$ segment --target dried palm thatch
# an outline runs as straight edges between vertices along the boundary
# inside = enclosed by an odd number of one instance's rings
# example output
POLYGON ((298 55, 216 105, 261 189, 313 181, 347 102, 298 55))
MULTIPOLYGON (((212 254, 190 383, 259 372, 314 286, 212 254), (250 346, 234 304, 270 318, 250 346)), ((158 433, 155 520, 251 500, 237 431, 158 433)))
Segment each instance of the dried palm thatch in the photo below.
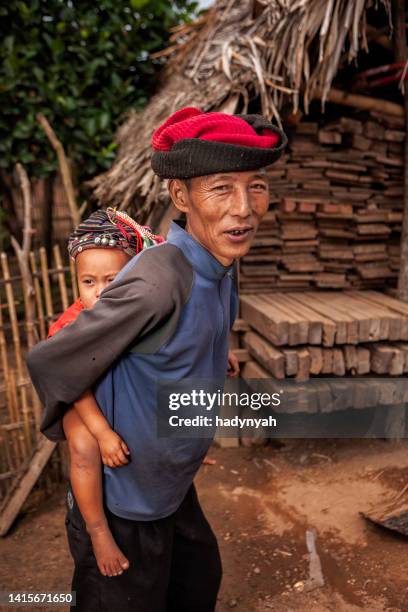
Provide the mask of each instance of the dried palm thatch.
MULTIPOLYGON (((94 195, 102 205, 115 205, 124 210, 134 204, 139 218, 144 219, 159 196, 161 185, 150 169, 150 139, 152 132, 171 112, 185 105, 195 105, 207 110, 245 111, 251 99, 259 98, 261 113, 281 124, 280 112, 284 105, 290 105, 295 112, 300 106, 307 112, 311 99, 318 95, 324 104, 334 78, 342 62, 353 60, 361 47, 367 49, 366 28, 366 10, 374 3, 370 0, 218 0, 205 16, 193 24, 180 26, 173 33, 171 47, 158 55, 170 56, 163 78, 162 88, 141 114, 131 114, 118 132, 119 152, 116 162, 110 170, 93 180, 94 195)), ((389 0, 380 0, 390 16, 389 0)))

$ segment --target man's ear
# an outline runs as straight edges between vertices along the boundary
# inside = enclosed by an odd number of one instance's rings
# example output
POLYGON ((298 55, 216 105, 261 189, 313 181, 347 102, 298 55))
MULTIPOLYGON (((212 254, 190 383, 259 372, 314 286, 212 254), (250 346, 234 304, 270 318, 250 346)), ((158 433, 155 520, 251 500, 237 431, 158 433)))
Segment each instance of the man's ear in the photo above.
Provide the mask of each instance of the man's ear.
POLYGON ((168 182, 168 190, 170 194, 171 200, 178 210, 185 213, 189 212, 190 206, 190 201, 189 192, 186 185, 184 181, 179 179, 170 179, 168 182))

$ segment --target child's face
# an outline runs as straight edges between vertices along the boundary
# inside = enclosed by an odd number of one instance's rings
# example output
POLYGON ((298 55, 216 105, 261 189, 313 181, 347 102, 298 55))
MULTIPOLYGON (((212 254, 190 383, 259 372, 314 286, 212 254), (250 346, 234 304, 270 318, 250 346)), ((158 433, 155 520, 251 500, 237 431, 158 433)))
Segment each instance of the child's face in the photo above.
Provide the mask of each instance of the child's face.
POLYGON ((76 260, 76 264, 79 292, 82 303, 85 309, 92 308, 99 298, 102 291, 109 283, 113 281, 116 275, 125 265, 131 258, 123 252, 117 249, 97 248, 93 248, 85 250, 77 255, 76 260))

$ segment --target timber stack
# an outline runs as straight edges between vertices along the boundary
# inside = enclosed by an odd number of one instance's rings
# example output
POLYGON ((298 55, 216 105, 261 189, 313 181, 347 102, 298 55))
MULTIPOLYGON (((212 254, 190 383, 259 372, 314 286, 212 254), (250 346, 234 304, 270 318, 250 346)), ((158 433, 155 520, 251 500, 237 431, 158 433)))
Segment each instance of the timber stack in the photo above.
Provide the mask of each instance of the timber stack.
POLYGON ((400 376, 408 373, 408 304, 375 291, 305 291, 241 296, 241 315, 249 329, 241 322, 242 344, 253 361, 249 361, 244 376, 248 378, 262 377, 261 372, 266 371, 269 376, 277 379, 294 378, 299 381, 307 381, 311 376, 384 375, 400 376))
POLYGON ((270 209, 261 225, 249 254, 242 260, 240 272, 240 288, 242 293, 270 292, 287 290, 296 291, 316 288, 327 289, 372 289, 395 285, 399 267, 399 244, 402 220, 404 119, 392 116, 372 112, 350 116, 343 116, 321 126, 312 122, 299 123, 294 134, 289 134, 289 145, 287 154, 269 170, 271 201, 270 209))

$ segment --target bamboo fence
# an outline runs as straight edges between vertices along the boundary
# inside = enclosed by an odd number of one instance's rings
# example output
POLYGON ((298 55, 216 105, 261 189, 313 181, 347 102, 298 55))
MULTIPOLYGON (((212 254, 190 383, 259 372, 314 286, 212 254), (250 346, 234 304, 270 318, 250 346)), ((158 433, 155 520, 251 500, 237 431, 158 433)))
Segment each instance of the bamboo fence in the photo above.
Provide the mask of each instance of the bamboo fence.
MULTIPOLYGON (((46 338, 49 327, 77 296, 75 270, 72 262, 62 256, 59 246, 55 244, 51 263, 49 262, 44 247, 30 253, 30 270, 32 275, 34 290, 32 309, 34 313, 33 319, 27 315, 29 311, 24 283, 16 258, 3 253, 0 254, 0 505, 4 502, 16 483, 26 470, 40 439, 39 425, 41 416, 41 405, 28 375, 24 357, 27 351, 38 341, 46 338)), ((66 449, 58 447, 52 456, 49 465, 38 481, 38 486, 50 492, 67 472, 66 457, 66 449)))

